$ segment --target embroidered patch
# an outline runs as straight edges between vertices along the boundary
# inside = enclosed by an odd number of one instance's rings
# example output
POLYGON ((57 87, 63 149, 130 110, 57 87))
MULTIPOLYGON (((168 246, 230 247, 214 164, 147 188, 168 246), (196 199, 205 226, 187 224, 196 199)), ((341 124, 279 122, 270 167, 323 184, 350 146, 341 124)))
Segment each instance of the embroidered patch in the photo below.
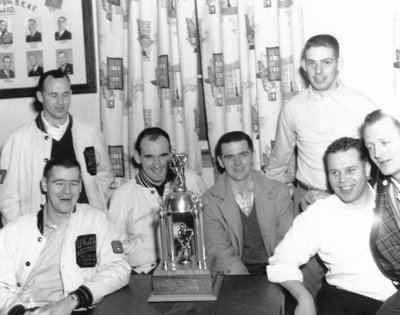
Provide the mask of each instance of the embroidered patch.
POLYGON ((0 172, 0 184, 4 184, 3 183, 5 179, 7 174, 7 170, 5 169, 1 169, 0 172))
POLYGON ((95 267, 97 262, 96 247, 96 234, 89 234, 85 235, 79 235, 75 243, 76 251, 76 261, 77 265, 81 268, 88 268, 95 267))
POLYGON ((114 253, 117 254, 123 254, 124 251, 123 250, 122 242, 117 240, 115 240, 111 242, 111 245, 114 253))
POLYGON ((86 147, 84 150, 84 154, 87 172, 91 175, 93 176, 97 174, 96 161, 95 150, 93 146, 91 147, 86 147))

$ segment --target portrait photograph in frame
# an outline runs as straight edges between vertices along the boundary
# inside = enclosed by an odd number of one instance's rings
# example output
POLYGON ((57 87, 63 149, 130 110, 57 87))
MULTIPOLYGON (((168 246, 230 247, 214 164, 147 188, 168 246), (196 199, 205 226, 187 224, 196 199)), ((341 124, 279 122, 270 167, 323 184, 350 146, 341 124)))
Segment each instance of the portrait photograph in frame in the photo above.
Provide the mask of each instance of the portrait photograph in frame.
MULTIPOLYGON (((24 97, 33 97, 38 83, 39 75, 30 73, 33 64, 37 61, 43 72, 54 69, 63 69, 69 76, 74 94, 97 93, 96 82, 96 70, 94 44, 92 0, 48 1, 33 0, 24 2, 11 0, 0 6, 0 56, 11 56, 11 68, 13 72, 13 77, 0 78, 0 99, 24 97), (40 38, 40 40, 28 40, 28 30, 32 33, 31 38, 40 38), (67 66, 61 66, 64 52, 67 66), (3 33, 9 40, 1 41, 3 33), (35 37, 35 26, 40 36, 35 37), (32 25, 34 20, 37 25, 32 25)), ((0 59, 0 71, 6 70, 9 65, 9 58, 6 65, 0 59)))

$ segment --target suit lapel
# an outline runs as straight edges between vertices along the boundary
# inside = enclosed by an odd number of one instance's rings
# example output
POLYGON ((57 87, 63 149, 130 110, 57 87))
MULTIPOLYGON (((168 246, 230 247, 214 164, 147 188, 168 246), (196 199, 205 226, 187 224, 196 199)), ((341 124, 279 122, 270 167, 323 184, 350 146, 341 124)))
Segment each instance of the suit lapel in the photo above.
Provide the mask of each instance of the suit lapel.
POLYGON ((231 189, 226 173, 221 176, 221 181, 219 186, 214 193, 217 197, 221 199, 220 208, 221 213, 224 217, 225 221, 232 231, 237 240, 240 250, 242 247, 243 239, 243 235, 241 219, 239 211, 240 211, 239 207, 237 204, 231 189))

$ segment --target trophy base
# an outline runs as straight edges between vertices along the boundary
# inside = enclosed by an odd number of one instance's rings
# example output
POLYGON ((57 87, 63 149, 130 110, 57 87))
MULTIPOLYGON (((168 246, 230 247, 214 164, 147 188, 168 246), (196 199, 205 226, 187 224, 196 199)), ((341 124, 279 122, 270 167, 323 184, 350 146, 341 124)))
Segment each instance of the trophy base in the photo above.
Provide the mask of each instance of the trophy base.
POLYGON ((153 291, 147 301, 152 302, 183 301, 216 301, 219 293, 223 278, 222 276, 215 273, 213 274, 209 269, 203 270, 198 269, 191 265, 185 265, 177 264, 175 270, 164 270, 161 263, 155 270, 153 274, 153 291))

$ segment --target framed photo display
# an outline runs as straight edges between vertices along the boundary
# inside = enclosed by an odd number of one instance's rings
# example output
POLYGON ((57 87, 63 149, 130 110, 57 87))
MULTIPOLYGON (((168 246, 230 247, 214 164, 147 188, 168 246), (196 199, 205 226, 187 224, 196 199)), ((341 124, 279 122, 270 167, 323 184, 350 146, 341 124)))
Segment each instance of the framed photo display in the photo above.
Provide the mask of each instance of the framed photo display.
POLYGON ((68 74, 71 81, 74 94, 91 93, 97 92, 93 26, 92 0, 7 0, 0 2, 0 98, 33 97, 40 76, 43 72, 53 69, 59 69, 68 74))

